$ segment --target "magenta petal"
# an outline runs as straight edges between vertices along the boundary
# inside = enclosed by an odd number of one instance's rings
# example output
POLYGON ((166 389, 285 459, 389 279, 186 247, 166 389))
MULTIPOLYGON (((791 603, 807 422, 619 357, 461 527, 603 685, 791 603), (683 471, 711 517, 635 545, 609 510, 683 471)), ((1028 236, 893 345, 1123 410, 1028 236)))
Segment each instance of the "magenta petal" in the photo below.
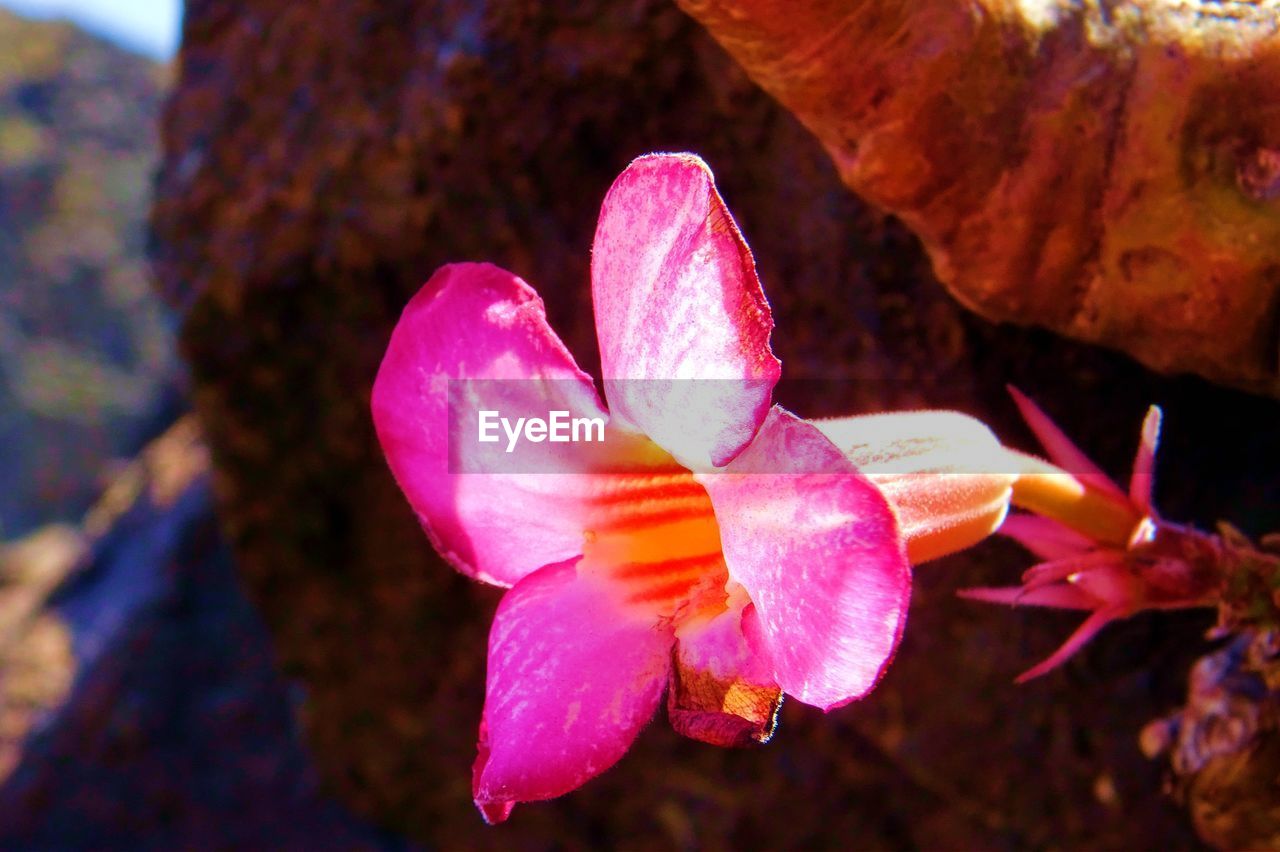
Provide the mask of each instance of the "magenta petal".
POLYGON ((607 580, 566 563, 537 570, 517 583, 501 601, 490 635, 487 687, 479 757, 473 776, 474 799, 484 814, 502 817, 510 803, 547 799, 569 792, 616 763, 654 713, 668 678, 673 637, 669 627, 657 625, 651 613, 626 608, 618 591, 607 580))
POLYGON ((744 746, 756 742, 768 742, 773 732, 783 693, 774 681, 769 665, 748 644, 743 632, 743 608, 738 604, 715 616, 683 624, 678 631, 670 689, 668 693, 668 714, 673 728, 684 736, 721 746, 744 746))
POLYGON ((699 474, 714 506, 729 575, 746 589, 753 602, 760 635, 778 685, 798 700, 828 710, 860 697, 874 687, 896 649, 906 617, 910 591, 910 570, 892 509, 877 488, 860 475, 838 449, 813 426, 775 406, 752 443, 721 473, 699 474))
POLYGON ((990 603, 1036 606, 1056 608, 1090 610, 1098 606, 1098 600, 1073 585, 1063 583, 1031 589, 1022 586, 1004 587, 977 587, 958 590, 955 594, 962 599, 975 600, 990 603))
POLYGON ((1097 567, 1079 573, 1074 579, 1074 585, 1101 602, 1106 602, 1113 605, 1135 607, 1146 598, 1149 590, 1144 579, 1127 566, 1123 554, 1107 553, 1110 558, 1097 567))
POLYGON ((1007 516, 999 529, 1000 534, 1014 539, 1041 559, 1052 560, 1083 554, 1098 546, 1091 539, 1053 520, 1036 515, 1026 514, 1015 514, 1007 516))
POLYGON ((1118 561, 1117 554, 1111 551, 1101 550, 1084 554, 1065 557, 1061 559, 1046 561, 1033 566, 1025 571, 1022 577, 1023 586, 1029 591, 1052 583, 1067 580, 1072 574, 1086 574, 1093 570, 1113 565, 1118 561))
POLYGON ((694 155, 651 155, 634 161, 616 180, 604 201, 595 237, 592 260, 592 290, 605 386, 611 409, 690 467, 722 466, 748 443, 766 414, 781 369, 768 344, 774 322, 758 281, 752 256, 715 187, 709 168, 694 155))
MULTIPOLYGON (((515 802, 510 800, 489 800, 483 801, 477 800, 476 805, 487 824, 494 825, 503 822, 508 819, 514 808, 515 802)), ((477 755, 472 768, 472 782, 473 790, 479 789, 480 779, 489 759, 488 732, 487 720, 482 716, 478 736, 477 755)))
POLYGON ((463 572, 487 582, 509 586, 536 568, 581 554, 584 503, 575 496, 590 488, 577 473, 588 466, 579 444, 557 444, 560 455, 545 459, 547 444, 523 444, 545 454, 537 469, 559 468, 568 475, 519 473, 533 468, 534 460, 502 454, 502 444, 485 444, 486 458, 478 457, 481 446, 470 434, 450 436, 449 380, 523 380, 468 383, 476 409, 491 407, 511 416, 536 412, 544 418, 553 407, 569 411, 576 417, 606 417, 591 382, 547 324, 541 300, 529 286, 512 274, 489 264, 459 264, 442 267, 407 305, 394 331, 372 390, 372 412, 378 436, 392 471, 437 549, 463 572), (518 473, 457 473, 477 469, 510 470, 518 473))
POLYGON ((1111 607, 1095 611, 1079 626, 1060 648, 1043 661, 1017 677, 1015 682, 1020 684, 1040 676, 1059 666, 1072 656, 1089 641, 1108 623, 1127 614, 1122 607, 1111 607))

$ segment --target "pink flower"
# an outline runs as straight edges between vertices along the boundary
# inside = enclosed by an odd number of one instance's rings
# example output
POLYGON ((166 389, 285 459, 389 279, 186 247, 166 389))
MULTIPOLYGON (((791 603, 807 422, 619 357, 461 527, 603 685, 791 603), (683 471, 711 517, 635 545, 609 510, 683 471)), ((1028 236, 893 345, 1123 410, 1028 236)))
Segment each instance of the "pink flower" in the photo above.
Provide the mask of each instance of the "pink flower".
MULTIPOLYGON (((883 495, 819 429, 770 403, 781 366, 768 346, 773 322, 748 249, 701 160, 691 155, 653 155, 636 160, 615 182, 603 204, 592 253, 592 290, 608 410, 545 319, 542 302, 528 284, 491 264, 458 264, 441 268, 405 308, 372 389, 373 418, 389 465, 438 551, 468 577, 507 588, 490 633, 486 697, 473 780, 474 800, 489 822, 505 820, 516 802, 549 799, 574 789, 618 761, 667 693, 670 720, 680 733, 721 745, 767 740, 782 692, 827 711, 865 695, 883 674, 900 640, 909 599, 910 567, 895 511, 883 495), (497 411, 513 420, 561 409, 575 418, 607 420, 605 442, 480 444, 470 438, 476 425, 460 412, 497 411)), ((987 532, 1004 511, 988 509, 987 532)))
POLYGON ((1058 650, 1017 678, 1019 683, 1041 675, 1064 663, 1108 623, 1149 609, 1174 609, 1215 605, 1222 578, 1222 547, 1217 538, 1160 518, 1151 501, 1161 411, 1153 405, 1147 413, 1127 492, 1121 489, 1075 446, 1041 409, 1014 388, 1010 389, 1026 421, 1047 450, 1054 465, 1024 455, 1011 502, 1036 513, 1010 516, 999 529, 1045 560, 1024 573, 1021 586, 961 590, 961 597, 995 603, 1077 609, 1091 613, 1058 650))

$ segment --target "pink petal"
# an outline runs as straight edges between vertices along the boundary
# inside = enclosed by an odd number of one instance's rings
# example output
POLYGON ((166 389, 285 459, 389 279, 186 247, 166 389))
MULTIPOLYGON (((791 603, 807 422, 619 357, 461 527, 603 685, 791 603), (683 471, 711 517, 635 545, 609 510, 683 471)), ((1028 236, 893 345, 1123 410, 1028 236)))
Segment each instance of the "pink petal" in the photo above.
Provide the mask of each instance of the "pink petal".
POLYGON ((1143 514, 1150 513, 1156 450, 1158 445, 1162 416, 1161 409, 1157 406, 1150 406, 1143 423, 1140 442, 1134 463, 1129 490, 1130 498, 1143 514))
POLYGON ((1086 619, 1059 649, 1043 661, 1017 677, 1015 682, 1020 684, 1044 674, 1059 666, 1076 653, 1108 623, 1123 616, 1126 612, 1121 608, 1114 607, 1101 609, 1094 612, 1086 619))
POLYGON ((756 742, 767 742, 773 732, 783 693, 773 679, 767 662, 751 650, 743 634, 743 609, 740 603, 711 618, 698 618, 678 628, 671 683, 668 693, 668 714, 673 727, 683 735, 719 746, 744 746, 756 742))
POLYGON ((1010 384, 1008 389, 1026 422, 1057 466, 1072 474, 1081 481, 1101 491, 1127 501, 1124 494, 1114 482, 1084 454, 1036 404, 1010 384))
POLYGON ((1074 578, 1074 585, 1100 602, 1136 609, 1138 605, 1144 603, 1148 589, 1142 578, 1136 574, 1126 566, 1123 553, 1104 553, 1111 558, 1100 566, 1080 573, 1074 578))
POLYGON ((999 604, 1039 606, 1054 608, 1092 610, 1099 602, 1073 585, 1061 584, 1027 590, 1024 586, 1002 587, 977 587, 958 590, 955 595, 963 599, 999 604))
POLYGON ((373 388, 372 407, 375 426, 390 468, 439 552, 466 574, 497 585, 511 585, 534 569, 580 555, 586 507, 583 498, 595 489, 593 477, 579 475, 592 466, 602 444, 521 442, 517 453, 505 454, 505 437, 498 444, 481 444, 459 414, 490 408, 512 418, 564 409, 576 417, 606 417, 590 380, 546 323, 542 302, 528 285, 508 272, 487 264, 459 264, 442 267, 409 303, 393 333, 373 388), (455 404, 451 423, 450 388, 470 395, 466 405, 455 404))
POLYGON ((892 509, 881 495, 815 427, 775 406, 751 445, 721 473, 700 474, 716 512, 729 576, 745 587, 754 604, 762 643, 780 687, 803 702, 829 710, 862 696, 876 684, 896 649, 904 625, 910 593, 910 570, 892 509))
POLYGON ((1072 575, 1085 573, 1122 561, 1123 557, 1111 551, 1103 550, 1080 555, 1075 555, 1056 560, 1052 560, 1035 565, 1025 571, 1022 577, 1023 584, 1028 590, 1066 579, 1072 575))
POLYGON ((1096 544, 1090 539, 1051 519, 1029 514, 1008 515, 998 531, 1002 534, 1014 539, 1040 558, 1050 560, 1079 555, 1095 548, 1096 544))
POLYGON ((622 605, 619 591, 598 573, 580 572, 574 564, 566 563, 537 570, 517 583, 501 601, 490 635, 486 700, 473 786, 475 802, 487 819, 504 819, 512 803, 548 799, 571 791, 617 762, 655 712, 668 676, 673 638, 669 627, 660 626, 649 613, 622 605))
POLYGON ((768 346, 773 320, 756 275, 753 257, 714 186, 710 169, 695 155, 651 155, 634 161, 614 183, 604 201, 594 241, 592 261, 593 298, 606 392, 612 409, 690 467, 722 466, 747 444, 766 415, 781 366, 768 346))

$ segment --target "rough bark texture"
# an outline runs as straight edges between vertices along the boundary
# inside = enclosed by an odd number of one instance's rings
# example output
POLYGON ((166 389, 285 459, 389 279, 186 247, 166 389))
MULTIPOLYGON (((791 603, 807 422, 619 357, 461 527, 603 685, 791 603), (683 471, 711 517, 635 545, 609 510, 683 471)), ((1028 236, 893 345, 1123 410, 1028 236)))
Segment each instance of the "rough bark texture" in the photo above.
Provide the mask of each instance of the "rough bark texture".
POLYGON ((893 0, 678 0, 769 91, 821 139, 848 187, 907 222, 928 247, 937 275, 961 301, 989 318, 1042 325, 1076 338, 1119 348, 1159 371, 1188 371, 1254 391, 1280 395, 1280 2, 1036 2, 1017 0, 897 2, 893 0))
POLYGON ((1034 394, 1112 470, 1126 465, 1146 403, 1167 405, 1169 487, 1160 494, 1172 516, 1205 521, 1220 511, 1254 533, 1276 525, 1275 445, 1259 425, 1276 406, 1194 382, 1155 379, 1124 359, 1033 332, 998 331, 958 309, 933 279, 911 235, 851 197, 810 135, 755 87, 694 23, 664 2, 411 2, 407 0, 200 0, 188 3, 180 79, 164 123, 165 157, 154 214, 156 267, 164 292, 187 312, 182 338, 215 459, 215 484, 242 575, 271 628, 283 670, 300 684, 300 715, 328 788, 378 823, 445 848, 819 848, 1194 847, 1195 841, 1178 809, 1159 795, 1161 767, 1142 758, 1135 739, 1143 723, 1174 706, 1208 616, 1153 616, 1113 628, 1065 672, 1018 690, 1010 679, 1066 636, 1075 618, 985 608, 953 599, 956 586, 1011 581, 1029 560, 1007 544, 920 569, 904 648, 874 697, 828 716, 788 701, 773 743, 755 750, 722 750, 679 738, 660 718, 619 765, 579 791, 553 802, 518 807, 510 823, 488 830, 470 803, 470 770, 483 692, 486 631, 500 592, 465 581, 436 558, 385 468, 368 423, 368 389, 398 311, 440 262, 490 259, 526 277, 546 298, 551 321, 589 371, 598 365, 587 285, 589 244, 604 189, 633 156, 652 150, 693 149, 709 160, 755 254, 778 324, 774 343, 788 377, 831 380, 782 388, 780 400, 806 416, 919 405, 957 406, 985 418, 1012 440, 1024 439, 1001 387, 1012 380, 1034 394))

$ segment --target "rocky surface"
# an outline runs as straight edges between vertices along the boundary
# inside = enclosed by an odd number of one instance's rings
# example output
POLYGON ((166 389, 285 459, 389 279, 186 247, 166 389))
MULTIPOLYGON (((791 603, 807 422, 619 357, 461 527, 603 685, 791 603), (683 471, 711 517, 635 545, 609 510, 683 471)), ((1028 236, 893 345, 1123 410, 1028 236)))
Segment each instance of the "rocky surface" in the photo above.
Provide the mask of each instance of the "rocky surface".
POLYGON ((507 825, 486 829, 470 802, 470 769, 484 685, 484 638, 500 592, 464 581, 435 557, 381 460, 368 419, 368 389, 398 310, 441 262, 490 259, 524 276, 545 296, 551 321, 588 371, 598 366, 587 285, 589 245, 603 191, 631 158, 646 151, 690 149, 706 157, 753 250, 778 323, 774 345, 790 380, 779 399, 804 415, 929 405, 957 407, 987 419, 1008 440, 1031 447, 1002 388, 1010 380, 1034 395, 1112 472, 1124 471, 1147 403, 1165 404, 1168 428, 1158 497, 1171 517, 1206 522, 1225 514, 1253 534, 1278 526, 1274 404, 1188 379, 1159 379, 1122 357, 1037 332, 994 327, 962 311, 940 287, 911 232, 848 194, 822 148, 674 7, 658 2, 478 2, 201 0, 187 4, 181 72, 163 123, 163 170, 154 214, 156 267, 164 294, 185 313, 182 341, 215 461, 214 486, 240 571, 271 632, 283 671, 306 689, 296 707, 326 788, 368 818, 431 845, 458 848, 847 848, 972 848, 1197 846, 1184 815, 1160 794, 1162 770, 1137 750, 1141 725, 1181 702, 1186 672, 1211 616, 1155 615, 1112 627, 1064 671, 1019 689, 1010 680, 1067 636, 1075 617, 1000 610, 954 600, 955 587, 1012 581, 1030 560, 1002 542, 919 569, 905 643, 888 677, 868 701, 827 715, 788 701, 774 742, 755 750, 722 750, 678 738, 662 721, 648 728, 621 764, 569 797, 519 808, 507 825))
POLYGON ((295 695, 276 670, 263 625, 243 597, 212 511, 207 455, 194 420, 188 416, 121 472, 81 526, 47 527, 0 553, 0 846, 10 849, 339 848, 398 848, 398 843, 363 827, 319 791, 314 769, 296 738, 295 695))

